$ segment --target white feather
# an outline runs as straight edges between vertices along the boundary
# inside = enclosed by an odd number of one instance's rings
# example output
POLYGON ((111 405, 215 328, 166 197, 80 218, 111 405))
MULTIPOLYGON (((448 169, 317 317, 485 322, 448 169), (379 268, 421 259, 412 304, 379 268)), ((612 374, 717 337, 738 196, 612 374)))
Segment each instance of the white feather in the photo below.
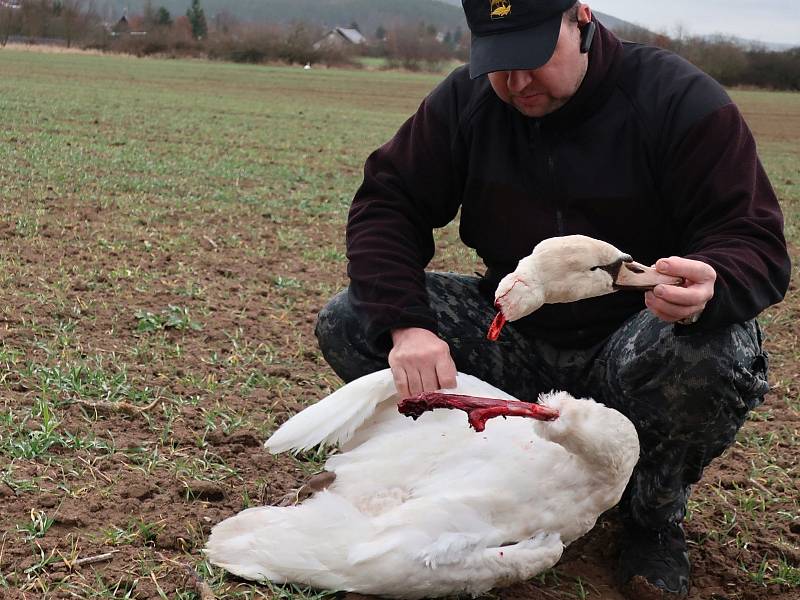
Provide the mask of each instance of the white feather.
MULTIPOLYGON (((319 442, 343 442, 342 451, 328 459, 325 469, 336 473, 334 484, 294 508, 262 507, 245 511, 215 526, 209 538, 206 551, 210 561, 242 577, 304 584, 316 587, 411 599, 461 593, 480 594, 496 586, 527 579, 556 564, 564 545, 590 530, 600 513, 617 503, 638 457, 638 440, 632 424, 620 414, 590 400, 577 400, 565 393, 547 395, 541 400, 562 412, 554 423, 534 423, 522 418, 490 419, 483 433, 472 432, 462 411, 439 410, 424 414, 416 422, 398 413, 392 376, 388 369, 352 382, 287 422, 268 442, 270 450, 307 448, 319 442)), ((510 395, 474 377, 459 373, 456 393, 510 399, 510 395)))
POLYGON ((265 443, 265 447, 275 454, 290 450, 297 451, 307 450, 318 445, 340 445, 350 440, 354 433, 374 412, 377 405, 391 398, 396 391, 390 370, 386 369, 363 377, 341 388, 317 403, 295 415, 283 424, 265 443))

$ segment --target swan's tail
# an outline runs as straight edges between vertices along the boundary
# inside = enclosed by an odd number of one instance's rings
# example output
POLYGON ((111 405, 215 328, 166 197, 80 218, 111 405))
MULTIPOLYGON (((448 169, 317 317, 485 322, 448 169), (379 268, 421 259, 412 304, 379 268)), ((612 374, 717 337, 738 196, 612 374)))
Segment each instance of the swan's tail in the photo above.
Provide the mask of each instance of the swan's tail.
POLYGON ((268 579, 277 583, 295 582, 332 589, 340 589, 348 583, 342 579, 341 572, 354 536, 367 539, 369 523, 350 503, 334 494, 322 492, 297 507, 261 507, 251 508, 221 522, 213 528, 207 542, 205 552, 210 562, 246 579, 261 581, 268 579))
POLYGON ((393 396, 396 392, 392 375, 388 368, 352 381, 320 401, 297 414, 284 423, 264 444, 273 454, 289 450, 300 451, 312 448, 320 444, 331 445, 341 445, 350 439, 354 433, 374 412, 377 405, 393 396))

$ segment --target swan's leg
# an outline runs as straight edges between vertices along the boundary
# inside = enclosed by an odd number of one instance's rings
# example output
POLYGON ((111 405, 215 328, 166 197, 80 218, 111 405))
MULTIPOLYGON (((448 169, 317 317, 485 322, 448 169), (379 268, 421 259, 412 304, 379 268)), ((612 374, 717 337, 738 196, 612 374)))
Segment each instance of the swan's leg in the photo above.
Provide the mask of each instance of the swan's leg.
POLYGON ((277 505, 283 507, 296 505, 303 501, 315 493, 325 490, 336 480, 336 473, 328 471, 323 471, 314 475, 304 484, 300 487, 285 494, 278 503, 277 505))
POLYGON ((534 537, 512 545, 483 549, 480 557, 476 557, 477 566, 484 566, 490 569, 495 575, 500 574, 503 578, 515 581, 529 579, 556 564, 563 553, 564 546, 558 533, 540 533, 534 537))
POLYGON ((463 533, 443 533, 436 541, 421 549, 417 556, 423 563, 426 568, 436 569, 445 567, 449 565, 460 564, 470 555, 485 550, 485 546, 480 535, 463 533))
MULTIPOLYGON (((557 563, 561 556, 564 546, 558 533, 542 533, 531 538, 512 545, 491 548, 481 547, 468 550, 455 560, 452 554, 454 543, 434 544, 449 548, 445 556, 437 556, 441 562, 429 564, 424 577, 450 587, 476 595, 496 587, 529 579, 557 563)), ((432 547, 427 549, 429 558, 433 558, 432 547)), ((463 541, 465 546, 469 543, 467 535, 463 541)))

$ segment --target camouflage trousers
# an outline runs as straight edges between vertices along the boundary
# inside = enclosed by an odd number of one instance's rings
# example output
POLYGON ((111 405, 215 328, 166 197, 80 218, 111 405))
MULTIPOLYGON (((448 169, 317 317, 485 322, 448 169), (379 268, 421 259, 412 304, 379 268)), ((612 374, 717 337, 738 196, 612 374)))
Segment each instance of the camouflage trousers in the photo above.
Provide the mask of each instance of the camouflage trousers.
MULTIPOLYGON (((633 316, 605 341, 587 349, 561 349, 521 334, 509 323, 497 343, 486 340, 486 331, 495 313, 493 306, 478 290, 478 278, 452 274, 427 273, 427 285, 430 305, 438 320, 440 337, 448 342, 457 370, 479 377, 522 400, 535 400, 542 391, 565 390, 577 397, 590 397, 623 413, 634 423, 640 438, 641 456, 621 503, 624 512, 642 527, 658 529, 684 518, 690 486, 700 480, 705 467, 731 445, 749 410, 761 403, 767 390, 767 356, 761 346, 761 332, 755 320, 708 332, 675 335, 674 326, 659 320, 646 309, 633 316)), ((371 346, 365 338, 362 319, 354 312, 346 290, 334 297, 319 315, 316 332, 322 353, 335 372, 346 382, 388 366, 386 352, 371 346)))

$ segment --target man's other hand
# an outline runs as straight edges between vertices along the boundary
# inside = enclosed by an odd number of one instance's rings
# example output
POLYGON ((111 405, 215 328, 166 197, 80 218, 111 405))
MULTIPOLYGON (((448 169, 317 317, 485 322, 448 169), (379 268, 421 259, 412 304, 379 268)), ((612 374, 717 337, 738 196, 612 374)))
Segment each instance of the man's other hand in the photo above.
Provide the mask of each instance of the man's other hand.
POLYGON ((434 391, 445 388, 454 388, 456 384, 456 368, 451 356, 448 344, 431 331, 425 329, 412 327, 392 330, 393 347, 388 356, 388 360, 397 390, 401 397, 408 397, 424 392, 434 391))
POLYGON ((660 273, 684 278, 685 282, 683 286, 659 285, 645 294, 645 304, 657 317, 667 322, 690 321, 700 314, 714 294, 714 283, 716 279, 716 271, 709 265, 700 261, 673 256, 668 258, 660 259, 656 262, 655 268, 660 273))

